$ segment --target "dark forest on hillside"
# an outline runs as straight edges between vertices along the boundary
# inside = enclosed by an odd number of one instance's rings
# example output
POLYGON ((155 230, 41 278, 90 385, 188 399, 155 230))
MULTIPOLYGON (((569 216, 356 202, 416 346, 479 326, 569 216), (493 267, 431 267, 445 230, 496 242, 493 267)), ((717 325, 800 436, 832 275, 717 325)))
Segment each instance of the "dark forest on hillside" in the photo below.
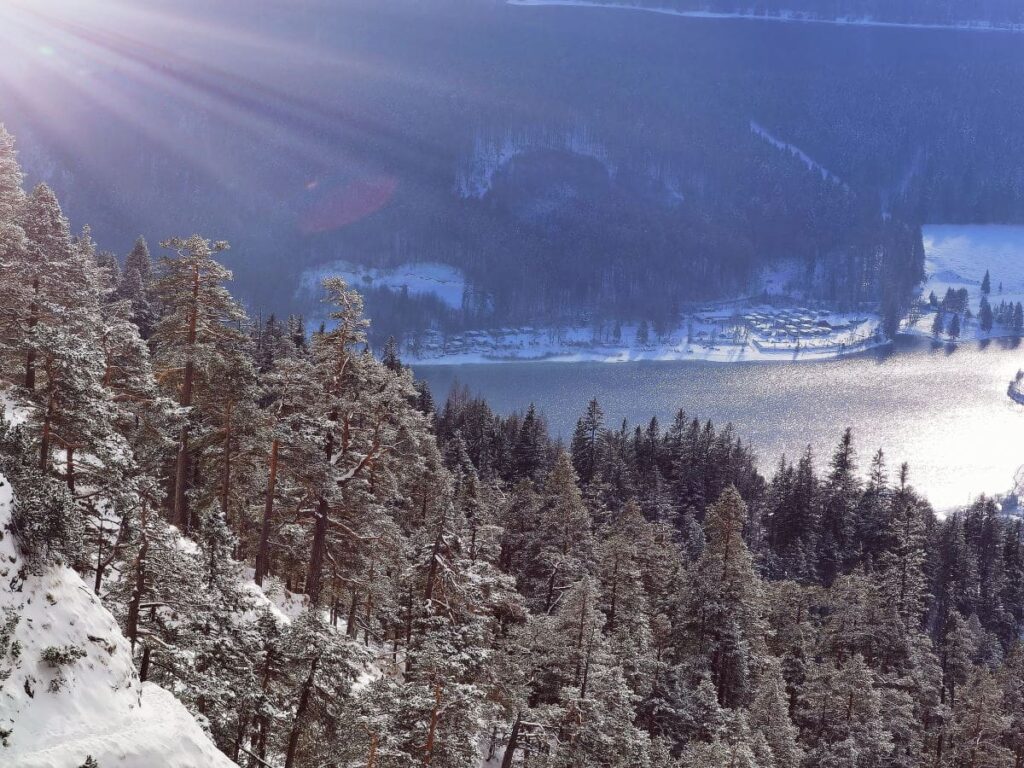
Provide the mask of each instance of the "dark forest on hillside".
POLYGON ((26 93, 1 94, 30 179, 52 183, 75 222, 90 221, 106 240, 99 245, 124 253, 140 232, 154 240, 185 225, 220 233, 235 245, 226 260, 237 273, 239 293, 251 310, 310 311, 310 297, 295 297, 300 271, 340 259, 372 266, 436 260, 463 269, 471 287, 460 310, 394 293, 369 296, 379 339, 433 325, 442 329, 595 318, 670 322, 687 303, 750 293, 762 268, 788 258, 802 265, 796 287, 810 297, 845 307, 901 307, 920 272, 919 225, 925 222, 1019 222, 1024 220, 1024 155, 1016 138, 1024 127, 1024 97, 1018 86, 1023 38, 1013 35, 776 24, 690 20, 576 8, 517 8, 495 3, 448 0, 425 7, 401 0, 367 6, 347 0, 329 7, 310 0, 295 12, 269 1, 238 18, 231 3, 190 10, 214 23, 229 19, 255 34, 271 29, 303 49, 286 78, 228 39, 211 69, 199 47, 185 39, 172 52, 152 34, 133 35, 124 64, 91 75, 134 106, 132 121, 110 115, 58 78, 48 85, 75 129, 74 147, 36 112, 26 93), (175 153, 153 138, 152 126, 173 126, 181 138, 175 153), (771 142, 798 146, 819 168, 771 142))

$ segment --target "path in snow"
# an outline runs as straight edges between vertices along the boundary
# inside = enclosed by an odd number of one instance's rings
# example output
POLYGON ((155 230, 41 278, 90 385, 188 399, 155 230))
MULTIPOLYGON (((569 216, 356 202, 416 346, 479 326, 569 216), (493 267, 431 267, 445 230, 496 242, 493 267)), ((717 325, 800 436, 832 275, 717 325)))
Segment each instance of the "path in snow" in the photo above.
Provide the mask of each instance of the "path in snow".
POLYGON ((752 132, 773 146, 795 156, 807 166, 808 170, 820 173, 823 180, 831 180, 847 188, 846 184, 839 178, 796 146, 779 139, 758 123, 752 119, 749 124, 752 132))

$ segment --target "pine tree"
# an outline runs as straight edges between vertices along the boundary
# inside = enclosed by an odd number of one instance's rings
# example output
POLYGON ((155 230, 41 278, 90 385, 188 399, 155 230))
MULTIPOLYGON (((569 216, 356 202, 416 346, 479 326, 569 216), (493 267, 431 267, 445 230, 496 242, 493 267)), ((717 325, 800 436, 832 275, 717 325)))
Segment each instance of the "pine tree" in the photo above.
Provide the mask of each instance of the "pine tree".
POLYGON ((529 577, 537 585, 527 593, 537 599, 545 612, 550 611, 560 599, 564 591, 585 572, 592 546, 589 515, 577 485, 577 479, 567 454, 559 452, 541 493, 538 527, 534 532, 535 540, 531 547, 536 554, 529 577))
POLYGON ((19 308, 17 335, 11 343, 15 355, 21 358, 24 368, 23 386, 30 392, 35 390, 40 341, 38 335, 48 328, 59 326, 61 319, 61 308, 57 297, 60 287, 71 286, 72 276, 69 272, 72 252, 72 244, 69 226, 52 191, 44 185, 38 185, 23 204, 20 221, 26 240, 25 249, 11 264, 8 287, 12 306, 19 308))
POLYGON ((947 332, 951 339, 956 339, 960 336, 961 330, 961 325, 960 316, 958 313, 954 313, 948 327, 947 332))
POLYGON ((875 686, 872 671, 858 654, 837 664, 831 659, 812 665, 802 696, 800 719, 803 733, 807 735, 807 766, 884 766, 893 746, 880 694, 875 686))
POLYGON ((898 615, 906 633, 910 633, 918 630, 921 626, 927 606, 927 589, 925 565, 927 551, 926 514, 922 504, 907 484, 907 467, 903 464, 898 485, 892 496, 887 539, 890 544, 887 551, 881 556, 882 586, 885 601, 898 615))
POLYGON ((648 323, 646 320, 642 320, 637 328, 636 335, 636 345, 643 347, 648 345, 650 340, 650 335, 648 323))
POLYGON ((133 271, 137 273, 143 287, 148 291, 153 283, 154 275, 153 263, 147 242, 144 237, 140 236, 136 239, 132 249, 126 257, 123 274, 127 274, 133 271))
POLYGON ((404 368, 400 357, 397 343, 393 336, 388 338, 381 359, 385 367, 394 372, 401 372, 404 368))
POLYGON ((512 456, 516 477, 524 477, 536 481, 540 479, 540 473, 544 463, 544 445, 546 441, 546 429, 542 419, 536 412, 535 406, 531 403, 520 427, 513 447, 512 456))
POLYGON ((274 369, 264 378, 265 398, 270 401, 267 407, 270 416, 269 433, 270 444, 267 461, 266 483, 257 543, 254 580, 259 586, 271 568, 271 535, 276 524, 275 505, 280 499, 297 505, 308 487, 324 482, 318 475, 324 469, 318 465, 322 450, 319 441, 327 428, 315 406, 320 392, 315 376, 315 369, 309 361, 294 356, 277 359, 274 369))
POLYGON ((855 456, 852 443, 852 430, 847 428, 830 462, 831 471, 822 489, 823 498, 818 560, 818 569, 823 582, 828 586, 840 574, 846 572, 856 558, 855 534, 857 523, 856 506, 860 490, 855 473, 855 456))
POLYGON ((754 694, 754 660, 765 652, 766 610, 761 583, 754 570, 752 556, 742 536, 747 514, 746 505, 735 488, 728 488, 709 510, 705 524, 707 545, 700 557, 692 566, 681 610, 676 652, 683 654, 698 675, 709 670, 719 704, 731 708, 749 704, 754 694))
POLYGON ((8 301, 8 293, 18 284, 14 281, 16 261, 21 259, 26 246, 25 235, 20 222, 21 211, 25 201, 22 172, 18 162, 13 138, 0 123, 0 274, 4 278, 0 283, 1 296, 5 299, 0 315, 0 328, 3 332, 0 339, 9 343, 9 338, 17 326, 17 314, 10 311, 15 307, 8 301))
POLYGON ((587 485, 592 481, 596 473, 598 457, 598 439, 604 427, 604 414, 597 400, 593 398, 588 405, 586 413, 578 422, 571 443, 571 454, 574 467, 582 484, 587 485))
POLYGON ((1011 719, 1003 713, 1003 693, 993 675, 984 669, 974 673, 966 689, 954 708, 953 717, 945 739, 946 745, 942 755, 942 765, 960 768, 1001 768, 1014 764, 1011 750, 1004 746, 1004 735, 1011 719))
POLYGON ((219 386, 214 375, 232 367, 233 361, 240 361, 243 355, 244 337, 237 327, 245 317, 224 286, 231 276, 229 271, 216 261, 214 255, 228 248, 225 242, 212 243, 196 234, 186 239, 174 238, 163 243, 175 256, 162 259, 162 276, 155 287, 164 311, 153 337, 157 376, 165 392, 174 397, 185 413, 179 435, 168 505, 171 521, 187 534, 193 523, 193 510, 188 501, 195 450, 191 440, 202 435, 209 427, 204 410, 206 399, 219 386))
POLYGON ((981 300, 978 317, 981 330, 988 332, 992 330, 993 324, 993 313, 991 307, 987 298, 983 296, 981 300))

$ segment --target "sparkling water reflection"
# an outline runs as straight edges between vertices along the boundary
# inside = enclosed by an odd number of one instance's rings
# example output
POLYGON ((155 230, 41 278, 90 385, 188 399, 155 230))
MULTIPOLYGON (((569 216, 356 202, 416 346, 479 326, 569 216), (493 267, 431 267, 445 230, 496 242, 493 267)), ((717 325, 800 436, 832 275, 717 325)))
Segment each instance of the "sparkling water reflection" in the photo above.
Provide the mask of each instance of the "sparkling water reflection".
POLYGON ((1005 492, 1012 487, 1014 473, 1024 461, 1024 410, 1006 397, 1007 383, 1024 362, 1024 349, 1002 342, 953 348, 905 338, 890 351, 826 362, 721 364, 684 362, 608 364, 518 363, 483 365, 418 367, 415 374, 428 380, 440 404, 454 383, 465 384, 502 413, 525 409, 532 401, 546 415, 553 433, 567 437, 590 397, 598 397, 611 424, 626 417, 631 423, 645 422, 655 414, 664 424, 678 408, 718 423, 732 422, 743 439, 753 445, 763 470, 769 470, 783 453, 793 458, 809 444, 823 464, 846 425, 853 427, 861 464, 865 466, 872 453, 881 446, 893 471, 902 460, 910 463, 912 481, 940 510, 963 504, 978 494, 1005 492))

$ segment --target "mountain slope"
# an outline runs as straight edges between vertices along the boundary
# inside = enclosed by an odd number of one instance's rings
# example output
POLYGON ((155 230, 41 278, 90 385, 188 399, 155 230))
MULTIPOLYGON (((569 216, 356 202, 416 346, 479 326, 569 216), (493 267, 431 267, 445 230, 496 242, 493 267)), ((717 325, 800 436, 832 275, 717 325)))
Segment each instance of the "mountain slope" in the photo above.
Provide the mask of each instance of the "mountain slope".
POLYGON ((130 649, 115 620, 73 570, 64 566, 47 567, 41 574, 32 574, 19 552, 13 535, 8 529, 12 503, 11 485, 0 475, 0 682, 0 732, 6 747, 0 747, 0 764, 20 768, 75 768, 91 756, 103 768, 114 765, 127 768, 229 766, 234 764, 219 752, 189 713, 170 693, 150 683, 140 683, 131 660, 130 649))

